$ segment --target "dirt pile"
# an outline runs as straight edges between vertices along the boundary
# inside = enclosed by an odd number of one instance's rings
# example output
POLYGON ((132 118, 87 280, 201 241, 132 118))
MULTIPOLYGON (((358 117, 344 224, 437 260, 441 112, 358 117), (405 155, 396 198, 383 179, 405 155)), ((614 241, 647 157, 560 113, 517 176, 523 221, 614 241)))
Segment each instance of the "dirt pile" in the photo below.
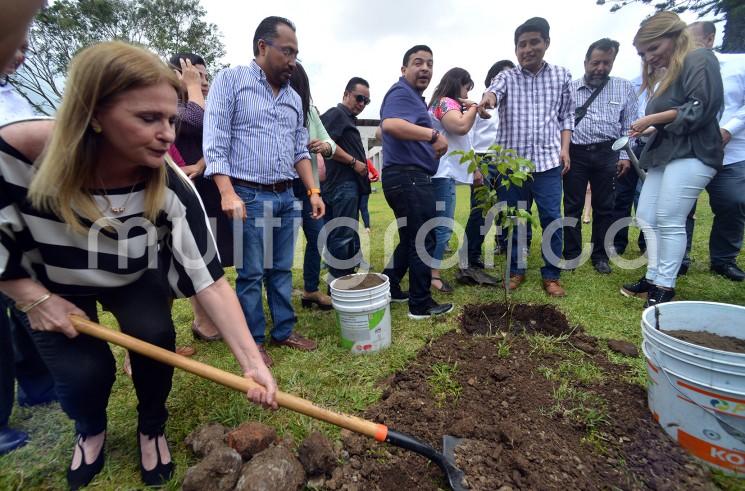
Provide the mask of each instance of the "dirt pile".
MULTIPOLYGON (((597 340, 568 325, 563 315, 550 306, 517 307, 511 314, 518 327, 503 324, 507 310, 501 305, 467 306, 462 319, 466 333, 527 332, 532 335, 471 336, 464 333, 450 333, 432 342, 406 370, 395 375, 384 391, 381 402, 366 411, 365 416, 423 440, 440 450, 444 433, 465 438, 456 451, 457 465, 466 473, 466 485, 475 490, 656 489, 714 489, 708 471, 694 461, 668 437, 649 416, 644 388, 621 380, 628 367, 610 364, 597 340)), ((344 436, 345 460, 326 484, 327 489, 434 490, 447 488, 439 469, 421 456, 350 434, 344 436)))
POLYGON ((701 346, 707 347, 712 349, 736 353, 741 353, 745 354, 745 340, 728 336, 722 336, 702 331, 674 330, 665 330, 664 333, 686 342, 701 346))

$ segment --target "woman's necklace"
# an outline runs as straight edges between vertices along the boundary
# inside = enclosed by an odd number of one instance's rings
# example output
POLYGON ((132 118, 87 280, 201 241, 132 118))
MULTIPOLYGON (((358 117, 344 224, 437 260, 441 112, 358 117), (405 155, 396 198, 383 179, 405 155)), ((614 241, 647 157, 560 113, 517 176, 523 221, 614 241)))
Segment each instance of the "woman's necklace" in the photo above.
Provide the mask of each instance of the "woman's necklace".
POLYGON ((99 177, 99 182, 101 183, 103 194, 106 201, 111 212, 118 215, 126 211, 126 208, 129 202, 137 182, 134 183, 130 189, 130 190, 123 205, 119 207, 113 207, 111 201, 106 191, 103 181, 99 177))

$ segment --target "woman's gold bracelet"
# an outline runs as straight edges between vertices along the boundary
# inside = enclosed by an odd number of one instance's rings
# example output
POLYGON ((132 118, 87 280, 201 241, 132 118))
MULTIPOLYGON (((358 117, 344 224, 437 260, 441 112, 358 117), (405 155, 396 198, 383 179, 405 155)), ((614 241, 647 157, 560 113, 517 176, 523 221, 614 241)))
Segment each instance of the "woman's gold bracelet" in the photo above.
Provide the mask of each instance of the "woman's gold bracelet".
POLYGON ((46 293, 39 298, 33 302, 27 305, 23 306, 17 306, 18 310, 25 314, 29 312, 35 308, 49 299, 53 295, 50 293, 46 293))

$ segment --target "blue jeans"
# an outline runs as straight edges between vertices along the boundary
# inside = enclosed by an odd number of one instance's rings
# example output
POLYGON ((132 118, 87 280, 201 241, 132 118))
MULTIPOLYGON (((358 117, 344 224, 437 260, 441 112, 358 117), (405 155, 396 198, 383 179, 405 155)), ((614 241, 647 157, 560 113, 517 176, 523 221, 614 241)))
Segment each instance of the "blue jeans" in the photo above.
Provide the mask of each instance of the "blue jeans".
MULTIPOLYGON (((480 203, 476 200, 474 186, 470 185, 470 204, 471 210, 465 228, 465 243, 460 253, 460 267, 465 268, 481 263, 481 249, 486 235, 489 231, 492 225, 491 221, 486 223, 482 208, 478 208, 480 203)), ((506 251, 507 247, 507 233, 500 228, 495 235, 495 241, 497 246, 506 251)), ((489 166, 489 175, 484 177, 484 186, 492 187, 497 176, 497 172, 495 166, 489 166)), ((498 224, 502 214, 500 211, 495 219, 498 224)))
MULTIPOLYGON (((530 211, 534 200, 537 206, 542 230, 561 218, 562 188, 562 165, 543 172, 532 172, 532 179, 526 180, 522 187, 512 186, 508 189, 499 183, 497 190, 497 195, 500 201, 506 201, 509 206, 518 206, 518 202, 525 202, 525 209, 530 211)), ((524 261, 527 257, 527 251, 520 251, 518 245, 519 229, 527 225, 520 224, 517 229, 513 232, 510 268, 511 273, 524 275, 526 270, 524 261)), ((550 238, 542 237, 542 244, 545 248, 545 242, 549 241, 550 248, 555 258, 561 258, 563 237, 561 226, 557 226, 550 238)), ((548 259, 542 249, 544 265, 541 269, 542 279, 553 280, 559 279, 561 270, 556 262, 548 259)), ((532 238, 532 230, 528 224, 526 246, 529 251, 532 238)))
POLYGON ((12 301, 0 293, 0 428, 6 425, 12 409, 15 389, 16 379, 18 383, 18 403, 22 406, 30 406, 47 403, 57 399, 53 380, 45 364, 41 359, 25 326, 29 323, 27 317, 19 311, 12 308, 12 301))
POLYGON ((326 255, 324 259, 328 267, 330 277, 337 278, 354 273, 360 261, 358 230, 359 201, 360 197, 356 180, 338 183, 325 191, 324 200, 326 204, 326 225, 323 233, 326 237, 326 255))
POLYGON ((455 211, 456 197, 455 180, 450 178, 433 178, 432 181, 436 202, 436 218, 449 222, 444 225, 440 225, 435 228, 435 248, 433 256, 435 260, 433 264, 433 269, 439 269, 442 260, 446 249, 453 232, 451 221, 453 220, 455 211))
POLYGON ((297 232, 300 225, 300 207, 291 188, 279 193, 235 185, 235 190, 246 206, 247 218, 243 225, 242 245, 243 249, 242 266, 237 268, 236 290, 244 314, 255 342, 260 345, 265 342, 266 322, 264 314, 262 298, 262 280, 266 288, 268 304, 273 323, 271 337, 278 341, 282 341, 288 338, 292 332, 296 320, 291 301, 293 252, 297 232))
POLYGON ((365 228, 369 229, 371 224, 368 204, 370 195, 368 194, 361 194, 359 197, 359 211, 365 228))
POLYGON ((319 288, 319 281, 321 256, 318 245, 318 239, 325 221, 312 218, 312 208, 304 185, 300 179, 293 180, 293 190, 296 197, 302 197, 302 228, 307 242, 304 253, 303 272, 304 291, 309 292, 316 292, 319 288))
POLYGON ((652 167, 648 172, 642 188, 637 211, 637 218, 644 235, 648 250, 649 261, 646 276, 647 280, 658 286, 671 288, 675 286, 676 277, 686 251, 686 219, 701 192, 709 183, 716 173, 716 169, 705 165, 700 160, 692 158, 674 160, 664 166, 652 167))

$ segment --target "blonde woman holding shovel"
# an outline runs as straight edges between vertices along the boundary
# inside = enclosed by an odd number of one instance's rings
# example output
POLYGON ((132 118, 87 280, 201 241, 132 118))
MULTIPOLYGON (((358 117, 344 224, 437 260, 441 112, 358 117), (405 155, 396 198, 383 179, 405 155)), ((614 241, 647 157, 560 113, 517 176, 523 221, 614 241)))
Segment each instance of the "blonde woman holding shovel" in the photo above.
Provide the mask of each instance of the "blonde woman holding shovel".
MULTIPOLYGON (((123 332, 172 351, 176 342, 170 307, 171 297, 196 295, 234 354, 244 374, 264 386, 247 393, 252 402, 275 408, 276 385, 251 338, 235 293, 225 279, 204 211, 191 182, 165 156, 173 141, 180 83, 175 74, 150 51, 116 41, 87 47, 73 59, 56 124, 37 122, 18 123, 0 130, 0 291, 15 301, 17 308, 28 315, 33 340, 52 374, 63 410, 74 421, 77 435, 67 479, 71 490, 87 485, 103 467, 107 404, 114 380, 114 359, 106 342, 76 332, 68 316, 74 314, 96 320, 97 302, 115 316, 123 332), (33 163, 52 134, 37 167, 33 163)), ((172 478, 173 465, 164 432, 168 415, 165 403, 172 385, 173 368, 132 353, 133 381, 138 400, 137 444, 139 448, 141 476, 146 485, 158 485, 172 478)))

